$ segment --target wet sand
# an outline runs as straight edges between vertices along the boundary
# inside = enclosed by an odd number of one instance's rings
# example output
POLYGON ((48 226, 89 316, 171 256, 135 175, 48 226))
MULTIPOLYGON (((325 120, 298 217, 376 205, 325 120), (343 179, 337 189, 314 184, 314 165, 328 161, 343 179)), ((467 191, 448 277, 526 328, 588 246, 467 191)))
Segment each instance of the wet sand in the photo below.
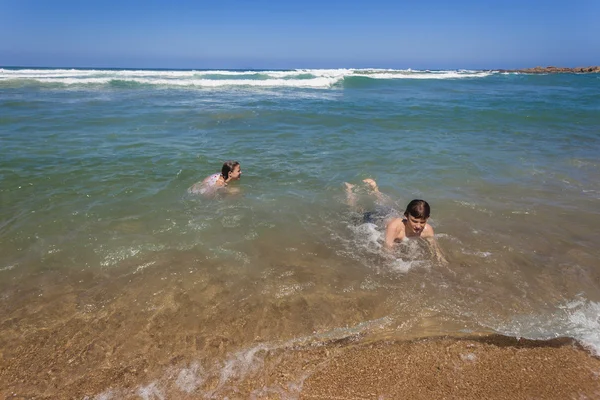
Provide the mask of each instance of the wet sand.
POLYGON ((378 399, 569 399, 600 398, 600 360, 591 357, 568 338, 549 341, 519 340, 502 336, 486 336, 479 338, 441 338, 389 343, 382 342, 356 348, 345 352, 344 356, 334 360, 317 374, 308 378, 303 389, 301 398, 378 399))
MULTIPOLYGON (((485 333, 454 337, 435 335, 432 326, 419 327, 415 335, 389 335, 396 330, 376 328, 388 311, 377 305, 385 301, 360 289, 344 296, 334 291, 320 292, 318 281, 311 291, 289 294, 287 289, 276 296, 269 295, 263 279, 257 278, 259 296, 249 293, 247 276, 239 278, 235 269, 228 271, 225 265, 211 263, 194 252, 164 253, 146 262, 133 261, 111 269, 78 271, 50 268, 27 274, 16 269, 5 274, 0 289, 0 398, 47 399, 321 399, 600 399, 600 360, 569 338, 540 341, 522 340, 485 333), (345 323, 359 328, 337 330, 345 323)), ((303 287, 305 270, 296 265, 295 274, 277 280, 281 288, 303 287)), ((321 271, 322 280, 334 282, 343 278, 321 271)))
MULTIPOLYGON (((90 369, 85 373, 70 377, 64 374, 65 365, 50 361, 47 356, 24 354, 24 358, 31 362, 40 363, 39 368, 14 360, 8 366, 5 359, 1 368, 2 398, 31 398, 44 399, 67 398, 113 399, 128 398, 157 399, 161 398, 188 399, 205 398, 318 399, 600 399, 600 360, 591 356, 568 338, 540 342, 497 336, 485 336, 478 338, 434 338, 406 341, 383 341, 367 344, 339 341, 314 348, 310 346, 273 350, 262 350, 263 362, 228 388, 222 388, 216 377, 204 379, 201 365, 191 362, 187 364, 177 355, 164 368, 172 370, 160 378, 145 372, 153 368, 145 357, 138 357, 123 364, 90 369)), ((84 357, 93 357, 93 343, 81 352, 84 357)), ((55 348, 58 359, 62 350, 55 348)))

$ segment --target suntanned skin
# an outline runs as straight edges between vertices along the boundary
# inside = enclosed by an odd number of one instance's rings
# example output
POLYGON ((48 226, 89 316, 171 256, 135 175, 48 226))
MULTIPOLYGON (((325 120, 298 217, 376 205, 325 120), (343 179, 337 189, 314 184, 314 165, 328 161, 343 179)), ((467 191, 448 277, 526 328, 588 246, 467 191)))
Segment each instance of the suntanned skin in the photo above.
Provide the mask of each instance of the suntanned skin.
MULTIPOLYGON (((427 218, 416 218, 405 213, 404 218, 395 218, 388 222, 386 227, 385 242, 385 246, 391 249, 396 241, 401 241, 406 237, 418 237, 427 238, 435 236, 433 229, 427 222, 427 218)), ((381 194, 375 181, 371 177, 363 180, 364 183, 368 184, 376 195, 380 196, 381 194)))
POLYGON ((427 218, 416 218, 410 215, 405 215, 404 218, 395 218, 387 223, 385 235, 385 246, 391 249, 396 241, 401 241, 406 237, 413 237, 430 238, 434 237, 434 230, 427 222, 427 218))
POLYGON ((396 242, 401 241, 405 238, 423 238, 428 242, 436 258, 443 264, 447 264, 448 262, 434 237, 434 230, 427 222, 427 218, 416 218, 411 215, 404 214, 404 218, 395 218, 387 223, 385 236, 384 249, 391 250, 396 242))
MULTIPOLYGON (((367 184, 378 199, 383 202, 386 196, 380 192, 376 183, 373 179, 367 178, 362 181, 367 184)), ((355 185, 345 182, 347 197, 348 204, 352 207, 356 206, 356 198, 353 189, 355 185)))
MULTIPOLYGON (((228 174, 228 178, 226 179, 220 174, 218 178, 214 185, 213 189, 206 193, 208 194, 213 193, 216 189, 227 186, 227 184, 234 180, 239 180, 241 176, 241 168, 238 163, 228 174)), ((199 192, 201 188, 205 186, 210 178, 210 175, 201 182, 195 184, 190 187, 189 192, 194 193, 199 192)))
MULTIPOLYGON (((400 242, 405 238, 424 238, 431 246, 436 257, 443 263, 448 263, 445 258, 434 237, 434 230, 427 222, 428 218, 420 218, 414 217, 405 213, 402 218, 395 218, 389 221, 386 226, 384 245, 385 250, 392 250, 396 242, 400 242)), ((371 177, 363 180, 371 189, 376 196, 381 200, 384 196, 379 190, 376 182, 371 177)), ((355 186, 345 182, 349 205, 355 206, 355 198, 352 190, 355 186)))

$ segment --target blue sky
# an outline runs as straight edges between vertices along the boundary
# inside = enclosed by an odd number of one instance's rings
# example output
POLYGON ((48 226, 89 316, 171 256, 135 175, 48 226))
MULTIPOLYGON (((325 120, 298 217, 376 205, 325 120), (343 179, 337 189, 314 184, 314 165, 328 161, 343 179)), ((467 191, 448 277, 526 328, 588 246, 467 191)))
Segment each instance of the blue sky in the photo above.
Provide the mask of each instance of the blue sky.
POLYGON ((565 1, 461 0, 450 1, 324 0, 287 1, 283 0, 148 1, 112 0, 98 1, 0 0, 0 66, 171 68, 358 68, 362 67, 432 69, 457 68, 515 68, 542 65, 577 66, 600 64, 600 37, 597 26, 600 19, 600 0, 565 1))

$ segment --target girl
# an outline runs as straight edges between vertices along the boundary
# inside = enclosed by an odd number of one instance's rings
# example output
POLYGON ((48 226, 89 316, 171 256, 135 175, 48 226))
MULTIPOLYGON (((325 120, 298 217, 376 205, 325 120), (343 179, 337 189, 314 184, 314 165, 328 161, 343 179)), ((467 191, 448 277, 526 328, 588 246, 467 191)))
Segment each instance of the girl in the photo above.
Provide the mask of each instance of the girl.
POLYGON ((213 174, 207 177, 201 182, 199 182, 191 186, 188 190, 189 193, 196 194, 211 195, 216 193, 218 189, 226 188, 231 181, 239 180, 242 174, 240 163, 237 161, 226 161, 223 165, 220 173, 213 174))

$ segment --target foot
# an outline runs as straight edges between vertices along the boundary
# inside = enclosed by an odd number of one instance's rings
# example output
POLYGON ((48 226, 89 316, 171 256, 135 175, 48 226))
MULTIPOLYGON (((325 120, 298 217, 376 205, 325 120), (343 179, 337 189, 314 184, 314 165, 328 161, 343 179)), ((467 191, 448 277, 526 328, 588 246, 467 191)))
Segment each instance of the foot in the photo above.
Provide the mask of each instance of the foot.
POLYGON ((364 179, 363 182, 369 185, 373 191, 378 191, 378 187, 376 182, 372 179, 370 178, 366 178, 368 179, 364 179))

